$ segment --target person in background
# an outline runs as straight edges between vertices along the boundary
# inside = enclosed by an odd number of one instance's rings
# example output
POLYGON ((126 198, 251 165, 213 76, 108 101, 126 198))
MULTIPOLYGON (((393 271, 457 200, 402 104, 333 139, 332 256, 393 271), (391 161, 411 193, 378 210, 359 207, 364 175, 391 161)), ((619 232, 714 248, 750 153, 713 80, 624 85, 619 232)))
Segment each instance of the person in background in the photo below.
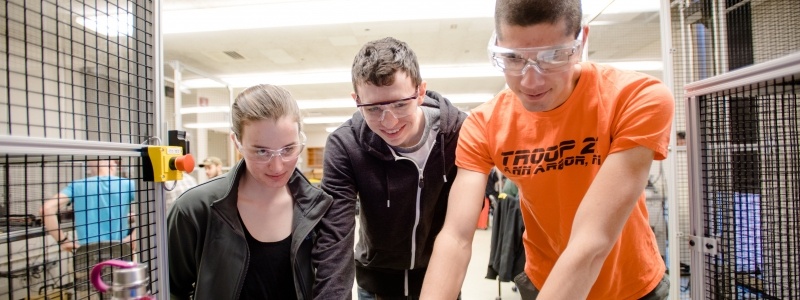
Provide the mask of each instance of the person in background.
POLYGON ((355 250, 356 275, 359 299, 418 299, 435 238, 442 226, 447 206, 447 198, 455 173, 455 149, 460 126, 466 116, 438 93, 428 90, 426 82, 422 80, 416 56, 405 42, 389 37, 366 43, 355 57, 352 66, 353 98, 358 109, 351 118, 329 135, 325 149, 322 188, 333 196, 335 202, 346 204, 348 209, 346 218, 340 219, 340 228, 355 228, 356 200, 360 205, 360 238, 355 250))
POLYGON ((207 180, 210 180, 222 174, 223 173, 222 168, 222 160, 217 157, 212 156, 205 159, 199 166, 202 168, 204 168, 207 180))
POLYGON ((676 143, 677 146, 686 146, 686 135, 684 131, 678 131, 676 134, 677 138, 676 143))
POLYGON ((231 109, 232 125, 231 139, 243 157, 230 171, 213 180, 188 190, 176 201, 167 218, 170 295, 178 299, 351 299, 354 277, 352 228, 341 226, 342 219, 351 218, 348 203, 338 202, 318 188, 312 186, 296 167, 296 162, 303 150, 306 140, 297 103, 286 89, 272 85, 258 85, 246 89, 238 95, 231 109))
POLYGON ((504 193, 508 195, 513 197, 518 198, 518 188, 515 183, 511 180, 506 178, 504 181, 504 184, 502 189, 502 193, 504 193))
POLYGON ((452 187, 445 226, 438 236, 423 290, 425 299, 454 299, 462 283, 470 257, 475 223, 479 213, 487 174, 494 165, 519 187, 521 211, 525 227, 523 241, 526 254, 525 271, 514 278, 523 299, 666 299, 669 284, 653 232, 649 225, 644 192, 652 161, 666 158, 674 106, 669 88, 657 79, 643 74, 579 60, 590 30, 581 24, 581 0, 497 0, 495 14, 496 35, 490 39, 488 49, 493 63, 504 72, 508 88, 472 111, 462 127, 457 153, 458 175, 452 187))
POLYGON ((166 211, 169 212, 174 204, 178 197, 191 188, 198 184, 196 180, 189 173, 183 172, 181 180, 174 181, 174 185, 172 189, 165 192, 166 211))
POLYGON ((42 217, 45 232, 56 240, 62 251, 75 253, 76 287, 83 297, 88 291, 88 270, 95 264, 103 260, 128 256, 135 248, 136 230, 131 230, 131 223, 129 219, 133 214, 131 208, 136 192, 135 181, 117 176, 117 160, 96 160, 87 162, 87 173, 89 177, 73 181, 58 193, 44 202, 40 213, 42 217), (59 224, 58 216, 71 203, 73 213, 73 227, 65 228, 59 224), (67 233, 74 229, 76 237, 71 238, 67 233))

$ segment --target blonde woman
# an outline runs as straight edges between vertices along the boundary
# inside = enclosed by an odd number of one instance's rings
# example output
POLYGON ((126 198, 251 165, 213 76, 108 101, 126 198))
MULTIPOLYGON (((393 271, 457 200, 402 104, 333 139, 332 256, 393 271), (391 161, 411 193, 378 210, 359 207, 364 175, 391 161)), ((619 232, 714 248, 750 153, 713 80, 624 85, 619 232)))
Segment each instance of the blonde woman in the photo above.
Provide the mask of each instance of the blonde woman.
POLYGON ((171 296, 187 300, 192 294, 195 299, 351 299, 351 291, 354 280, 353 251, 353 228, 338 225, 348 208, 335 203, 331 197, 311 184, 295 167, 305 143, 299 109, 287 90, 271 85, 259 85, 247 89, 237 96, 231 110, 233 128, 230 138, 244 157, 229 172, 187 191, 176 202, 168 217, 170 289, 171 296))

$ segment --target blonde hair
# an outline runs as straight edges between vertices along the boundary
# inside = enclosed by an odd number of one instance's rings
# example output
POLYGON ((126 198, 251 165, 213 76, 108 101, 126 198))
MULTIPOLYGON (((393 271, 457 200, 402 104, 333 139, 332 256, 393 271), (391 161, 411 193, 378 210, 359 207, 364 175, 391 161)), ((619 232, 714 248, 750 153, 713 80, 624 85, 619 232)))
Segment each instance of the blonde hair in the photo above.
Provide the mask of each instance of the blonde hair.
POLYGON ((302 131, 302 125, 300 111, 296 102, 287 89, 273 85, 263 84, 250 87, 241 92, 236 98, 231 108, 232 130, 236 137, 241 139, 243 127, 248 122, 264 120, 277 120, 282 117, 289 116, 298 124, 298 131, 302 131))

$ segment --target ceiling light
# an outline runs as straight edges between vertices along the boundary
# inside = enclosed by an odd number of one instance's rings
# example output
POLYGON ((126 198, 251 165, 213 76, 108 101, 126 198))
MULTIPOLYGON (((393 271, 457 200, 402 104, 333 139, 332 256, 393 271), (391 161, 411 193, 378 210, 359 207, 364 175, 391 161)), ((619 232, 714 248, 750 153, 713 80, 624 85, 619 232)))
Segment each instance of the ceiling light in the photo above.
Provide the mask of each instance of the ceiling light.
POLYGON ((618 62, 597 62, 599 63, 612 66, 613 67, 624 70, 639 71, 663 71, 663 61, 620 61, 618 62))
POLYGON ((134 19, 132 14, 128 13, 121 14, 117 14, 101 15, 81 17, 76 17, 76 22, 88 29, 96 32, 102 35, 111 36, 129 36, 133 34, 133 29, 134 19))
POLYGON ((226 113, 230 112, 230 106, 198 106, 196 107, 182 107, 180 110, 180 114, 193 114, 212 113, 216 113, 221 112, 226 113))
POLYGON ((345 99, 332 99, 310 100, 298 100, 296 101, 298 105, 301 110, 312 109, 319 109, 342 108, 356 108, 356 102, 351 98, 347 98, 345 99))
POLYGON ((306 26, 374 22, 426 20, 481 18, 493 18, 495 0, 470 1, 471 5, 463 5, 461 1, 455 0, 446 1, 406 0, 400 5, 391 5, 391 9, 387 9, 386 3, 382 1, 366 0, 310 0, 308 1, 278 1, 248 5, 209 7, 193 9, 163 10, 163 34, 222 31, 262 28, 279 28, 306 26), (308 12, 324 12, 305 17, 298 17, 298 14, 308 14, 308 12))
POLYGON ((326 116, 324 117, 311 117, 303 118, 303 123, 308 124, 340 124, 350 119, 352 117, 350 116, 326 116))
POLYGON ((227 122, 210 122, 206 123, 189 123, 182 125, 186 128, 200 128, 204 129, 217 128, 230 128, 231 124, 227 122))
MULTIPOLYGON (((163 9, 163 34, 225 31, 264 28, 279 28, 322 25, 425 20, 486 18, 490 19, 494 17, 495 0, 474 0, 466 2, 455 0, 444 1, 410 0, 404 1, 402 5, 394 5, 388 10, 385 2, 370 0, 308 0, 306 1, 276 1, 246 5, 207 7, 191 9, 163 9), (310 11, 325 12, 308 17, 296 17, 310 11)), ((659 11, 660 2, 653 0, 581 0, 584 16, 593 16, 602 12, 606 14, 636 12, 659 11)))
MULTIPOLYGON (((356 102, 351 98, 337 98, 335 99, 302 100, 296 101, 301 110, 324 109, 347 108, 356 108, 356 102)), ((444 96, 454 104, 477 103, 482 103, 494 98, 493 94, 486 93, 482 94, 445 94, 444 96)))
MULTIPOLYGON (((240 74, 224 76, 220 76, 220 80, 227 83, 230 87, 248 87, 264 83, 282 86, 333 83, 351 83, 351 69, 332 69, 330 70, 322 70, 302 72, 283 72, 252 74, 240 74)), ((454 65, 429 65, 420 67, 420 73, 423 79, 446 78, 500 77, 504 74, 499 71, 488 62, 484 64, 454 65)), ((193 89, 198 88, 210 88, 225 87, 221 83, 207 78, 200 79, 189 79, 181 82, 182 86, 193 89)))
POLYGON ((582 11, 584 15, 591 17, 600 14, 613 14, 630 13, 653 12, 658 12, 660 9, 660 1, 650 0, 582 0, 582 11))

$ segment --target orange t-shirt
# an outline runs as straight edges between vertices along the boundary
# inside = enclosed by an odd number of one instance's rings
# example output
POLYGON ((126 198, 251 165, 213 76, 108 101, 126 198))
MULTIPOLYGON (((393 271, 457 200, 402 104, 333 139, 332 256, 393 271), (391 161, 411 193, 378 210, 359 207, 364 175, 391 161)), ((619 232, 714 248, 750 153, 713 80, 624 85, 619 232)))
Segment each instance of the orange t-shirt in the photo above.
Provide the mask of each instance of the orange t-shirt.
MULTIPOLYGON (((541 288, 569 240, 575 214, 583 198, 605 159, 609 154, 633 148, 640 145, 653 150, 658 161, 666 157, 673 112, 673 98, 667 87, 657 79, 638 73, 619 70, 601 65, 584 62, 578 83, 567 101, 556 109, 545 112, 528 112, 510 90, 504 90, 492 100, 474 109, 463 124, 456 154, 457 167, 488 174, 491 167, 495 166, 518 186, 522 196, 521 209, 526 230, 523 239, 527 257, 525 271, 535 285, 541 288)), ((665 265, 658 251, 656 239, 649 225, 644 189, 589 294, 589 299, 639 299, 657 286, 665 272, 665 265)))

